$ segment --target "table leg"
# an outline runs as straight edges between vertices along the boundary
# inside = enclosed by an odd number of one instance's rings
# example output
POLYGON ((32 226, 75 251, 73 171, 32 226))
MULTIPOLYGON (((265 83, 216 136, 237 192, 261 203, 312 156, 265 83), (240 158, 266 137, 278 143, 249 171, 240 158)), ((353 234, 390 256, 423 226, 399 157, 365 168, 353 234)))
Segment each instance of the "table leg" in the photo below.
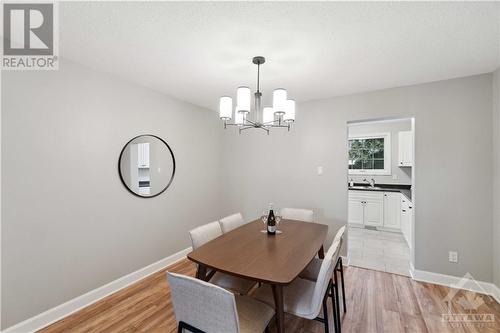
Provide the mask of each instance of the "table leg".
POLYGON ((324 249, 323 245, 322 245, 318 252, 318 256, 320 259, 324 259, 324 249))
POLYGON ((196 278, 200 279, 204 281, 206 281, 207 277, 205 276, 207 275, 206 273, 207 271, 206 266, 202 265, 198 265, 197 271, 196 274, 196 278))
POLYGON ((277 332, 280 333, 284 333, 284 313, 283 292, 283 287, 280 285, 272 285, 272 289, 274 298, 275 305, 276 319, 277 332))

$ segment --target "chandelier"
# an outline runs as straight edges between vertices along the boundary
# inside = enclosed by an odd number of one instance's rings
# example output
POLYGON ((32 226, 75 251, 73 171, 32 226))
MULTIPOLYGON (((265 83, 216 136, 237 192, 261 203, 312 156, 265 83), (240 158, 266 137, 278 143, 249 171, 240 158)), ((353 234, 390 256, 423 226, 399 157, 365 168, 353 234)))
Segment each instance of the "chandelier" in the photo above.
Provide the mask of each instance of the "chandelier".
POLYGON ((249 87, 245 86, 241 86, 237 88, 236 97, 236 105, 233 112, 233 101, 231 97, 227 96, 220 97, 219 106, 219 114, 220 118, 223 122, 225 130, 229 126, 237 126, 241 135, 242 131, 255 128, 265 130, 268 135, 271 128, 286 128, 289 132, 291 125, 295 119, 295 101, 291 99, 287 99, 287 91, 281 88, 273 90, 273 96, 272 107, 262 107, 261 101, 262 95, 260 91, 260 65, 265 64, 265 58, 261 56, 257 56, 252 59, 253 64, 257 64, 257 90, 254 94, 254 108, 251 110, 251 92, 249 87))

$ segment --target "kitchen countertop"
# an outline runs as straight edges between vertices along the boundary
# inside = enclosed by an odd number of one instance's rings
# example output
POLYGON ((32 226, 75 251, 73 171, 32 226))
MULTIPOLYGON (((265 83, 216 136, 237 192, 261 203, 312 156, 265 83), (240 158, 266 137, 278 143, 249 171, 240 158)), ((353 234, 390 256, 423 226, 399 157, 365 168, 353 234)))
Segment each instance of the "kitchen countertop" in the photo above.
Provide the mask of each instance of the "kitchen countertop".
POLYGON ((411 201, 412 200, 411 195, 411 185, 388 184, 375 184, 375 187, 371 187, 368 185, 360 183, 354 183, 354 187, 348 187, 349 190, 364 191, 368 191, 391 192, 398 192, 402 194, 406 197, 411 201))

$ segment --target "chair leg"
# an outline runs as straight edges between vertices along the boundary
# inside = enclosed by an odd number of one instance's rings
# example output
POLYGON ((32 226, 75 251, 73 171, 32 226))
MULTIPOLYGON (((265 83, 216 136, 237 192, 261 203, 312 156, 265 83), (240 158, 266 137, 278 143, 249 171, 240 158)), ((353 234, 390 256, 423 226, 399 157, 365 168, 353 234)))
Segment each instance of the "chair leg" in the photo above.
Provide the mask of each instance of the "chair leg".
POLYGON ((337 333, 341 333, 341 319, 340 312, 339 307, 340 309, 339 298, 338 280, 337 277, 336 270, 334 270, 334 287, 335 309, 337 316, 337 326, 338 330, 337 333))
POLYGON ((332 310, 334 322, 334 328, 336 333, 340 332, 338 328, 340 324, 337 314, 335 303, 335 286, 332 279, 330 281, 330 284, 328 288, 329 289, 328 293, 328 297, 330 297, 332 302, 332 310))
POLYGON ((329 329, 328 312, 327 305, 328 293, 328 289, 326 294, 323 300, 323 313, 325 329, 325 333, 329 333, 329 329))
POLYGON ((346 312, 346 302, 345 289, 343 269, 342 257, 339 257, 339 261, 341 280, 342 294, 343 304, 343 308, 345 314, 346 312))

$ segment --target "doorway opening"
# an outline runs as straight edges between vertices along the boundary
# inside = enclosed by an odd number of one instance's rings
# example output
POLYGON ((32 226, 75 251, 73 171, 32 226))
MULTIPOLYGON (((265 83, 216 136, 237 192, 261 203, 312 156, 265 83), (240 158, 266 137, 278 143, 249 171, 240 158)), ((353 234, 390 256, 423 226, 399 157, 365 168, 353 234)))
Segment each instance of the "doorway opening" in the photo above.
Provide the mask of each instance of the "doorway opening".
POLYGON ((348 122, 347 130, 348 163, 346 167, 348 187, 348 257, 349 265, 401 275, 410 276, 414 260, 415 163, 415 118, 397 118, 348 122))

